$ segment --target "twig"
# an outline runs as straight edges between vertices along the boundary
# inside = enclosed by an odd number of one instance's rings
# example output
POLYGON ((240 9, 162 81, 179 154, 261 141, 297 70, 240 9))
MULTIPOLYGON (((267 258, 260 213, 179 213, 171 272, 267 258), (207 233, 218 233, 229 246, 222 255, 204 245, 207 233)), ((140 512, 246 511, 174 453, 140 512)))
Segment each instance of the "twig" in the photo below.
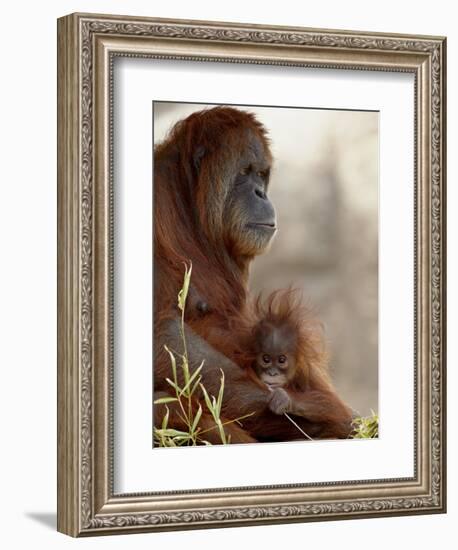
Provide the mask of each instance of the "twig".
MULTIPOLYGON (((222 423, 221 425, 224 426, 228 424, 236 422, 240 424, 240 422, 239 421, 253 415, 255 413, 253 412, 252 412, 237 418, 237 419, 227 421, 222 423)), ((218 428, 219 427, 215 424, 216 425, 199 432, 199 435, 201 435, 212 430, 216 428, 218 428)))
POLYGON ((313 438, 312 438, 303 430, 302 429, 287 413, 283 413, 286 418, 302 433, 305 437, 312 441, 313 441, 313 438))
MULTIPOLYGON (((312 441, 313 441, 313 438, 310 437, 286 412, 283 413, 283 414, 305 437, 312 441)), ((272 387, 268 385, 267 386, 270 392, 272 392, 274 391, 272 387)))

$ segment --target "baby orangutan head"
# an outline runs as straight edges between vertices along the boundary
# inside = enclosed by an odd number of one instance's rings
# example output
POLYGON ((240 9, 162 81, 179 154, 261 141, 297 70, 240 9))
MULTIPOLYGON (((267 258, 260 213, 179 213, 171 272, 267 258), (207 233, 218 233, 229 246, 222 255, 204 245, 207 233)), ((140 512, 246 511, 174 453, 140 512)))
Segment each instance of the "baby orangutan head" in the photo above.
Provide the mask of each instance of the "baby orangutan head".
POLYGON ((267 321, 261 321, 254 331, 255 349, 256 356, 254 364, 254 369, 259 379, 272 388, 287 386, 292 380, 296 373, 296 360, 295 356, 297 343, 296 334, 292 327, 285 323, 277 325, 267 321))

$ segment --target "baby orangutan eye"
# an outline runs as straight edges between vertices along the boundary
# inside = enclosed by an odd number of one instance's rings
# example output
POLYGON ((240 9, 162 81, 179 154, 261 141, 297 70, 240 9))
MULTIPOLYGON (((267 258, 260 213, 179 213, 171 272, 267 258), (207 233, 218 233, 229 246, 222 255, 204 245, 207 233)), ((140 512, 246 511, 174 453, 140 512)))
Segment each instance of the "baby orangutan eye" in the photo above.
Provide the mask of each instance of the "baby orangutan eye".
POLYGON ((264 354, 262 357, 263 362, 267 364, 270 363, 271 360, 269 355, 268 354, 264 354))
POLYGON ((280 364, 284 364, 285 363, 287 359, 285 355, 279 355, 278 357, 278 361, 280 364))
POLYGON ((239 172, 239 174, 244 176, 247 175, 248 175, 249 171, 249 167, 246 167, 242 168, 239 172))

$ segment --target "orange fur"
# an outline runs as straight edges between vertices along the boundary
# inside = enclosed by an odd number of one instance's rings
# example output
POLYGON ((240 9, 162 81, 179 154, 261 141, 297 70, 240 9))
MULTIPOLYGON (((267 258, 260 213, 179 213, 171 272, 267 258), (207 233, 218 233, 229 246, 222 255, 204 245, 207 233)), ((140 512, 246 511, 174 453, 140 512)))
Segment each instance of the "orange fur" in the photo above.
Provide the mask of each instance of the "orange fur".
MULTIPOLYGON (((300 433, 283 415, 277 415, 268 409, 269 392, 246 365, 250 350, 246 345, 255 319, 265 311, 249 299, 247 284, 248 270, 256 249, 240 252, 235 245, 233 232, 241 229, 237 221, 224 219, 227 199, 244 154, 252 154, 253 138, 268 163, 272 160, 266 130, 252 113, 228 107, 217 107, 194 113, 174 126, 164 141, 154 148, 154 389, 157 395, 170 390, 165 379, 170 376, 170 359, 164 349, 164 344, 168 344, 168 320, 178 317, 177 294, 183 283, 184 263, 192 262, 192 285, 211 307, 209 315, 190 318, 186 325, 210 346, 232 360, 233 364, 225 367, 226 380, 223 407, 224 417, 232 419, 249 412, 257 413, 243 420, 243 429, 233 433, 233 442, 262 441, 285 441, 302 437, 300 433), (199 148, 206 152, 199 160, 199 148)), ((273 297, 265 312, 291 321, 299 334, 297 354, 301 359, 301 370, 307 381, 307 389, 299 395, 310 411, 295 420, 308 432, 317 437, 345 437, 348 433, 348 411, 337 396, 327 377, 325 353, 320 347, 318 333, 312 329, 313 322, 287 299, 277 302, 273 297)), ((219 389, 220 364, 206 361, 202 374, 205 387, 216 396, 219 389)), ((170 403, 170 425, 180 426, 179 411, 170 403)))

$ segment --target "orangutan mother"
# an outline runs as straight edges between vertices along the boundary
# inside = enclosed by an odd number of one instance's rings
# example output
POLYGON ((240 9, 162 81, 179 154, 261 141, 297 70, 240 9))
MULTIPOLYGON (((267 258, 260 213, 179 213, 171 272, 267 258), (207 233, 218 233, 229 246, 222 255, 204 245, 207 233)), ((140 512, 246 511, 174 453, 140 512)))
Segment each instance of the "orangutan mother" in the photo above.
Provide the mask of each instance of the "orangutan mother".
MULTIPOLYGON (((243 421, 243 426, 233 423, 225 426, 232 443, 263 441, 283 441, 305 438, 284 415, 275 414, 269 407, 271 392, 254 381, 245 370, 238 366, 231 351, 237 349, 236 331, 230 329, 235 320, 244 323, 249 267, 254 257, 265 252, 277 228, 274 208, 267 195, 272 159, 265 127, 251 113, 230 107, 221 106, 194 113, 174 126, 164 141, 154 148, 154 379, 155 400, 171 391, 164 378, 170 377, 170 359, 164 350, 164 344, 175 350, 181 349, 176 296, 183 282, 183 263, 192 262, 192 287, 203 315, 189 315, 186 327, 187 346, 191 364, 197 366, 205 358, 201 381, 210 394, 217 395, 220 383, 220 368, 225 372, 225 387, 222 411, 223 421, 254 413, 243 421)), ((313 438, 347 438, 350 427, 350 411, 338 398, 322 368, 314 368, 305 396, 311 412, 308 418, 293 418, 313 438)), ((170 425, 178 429, 182 427, 179 415, 170 402, 170 425)), ((207 440, 218 442, 217 432, 208 431, 207 440)), ((165 411, 157 404, 155 412, 160 419, 165 411)), ((213 424, 204 414, 200 425, 213 424)))

